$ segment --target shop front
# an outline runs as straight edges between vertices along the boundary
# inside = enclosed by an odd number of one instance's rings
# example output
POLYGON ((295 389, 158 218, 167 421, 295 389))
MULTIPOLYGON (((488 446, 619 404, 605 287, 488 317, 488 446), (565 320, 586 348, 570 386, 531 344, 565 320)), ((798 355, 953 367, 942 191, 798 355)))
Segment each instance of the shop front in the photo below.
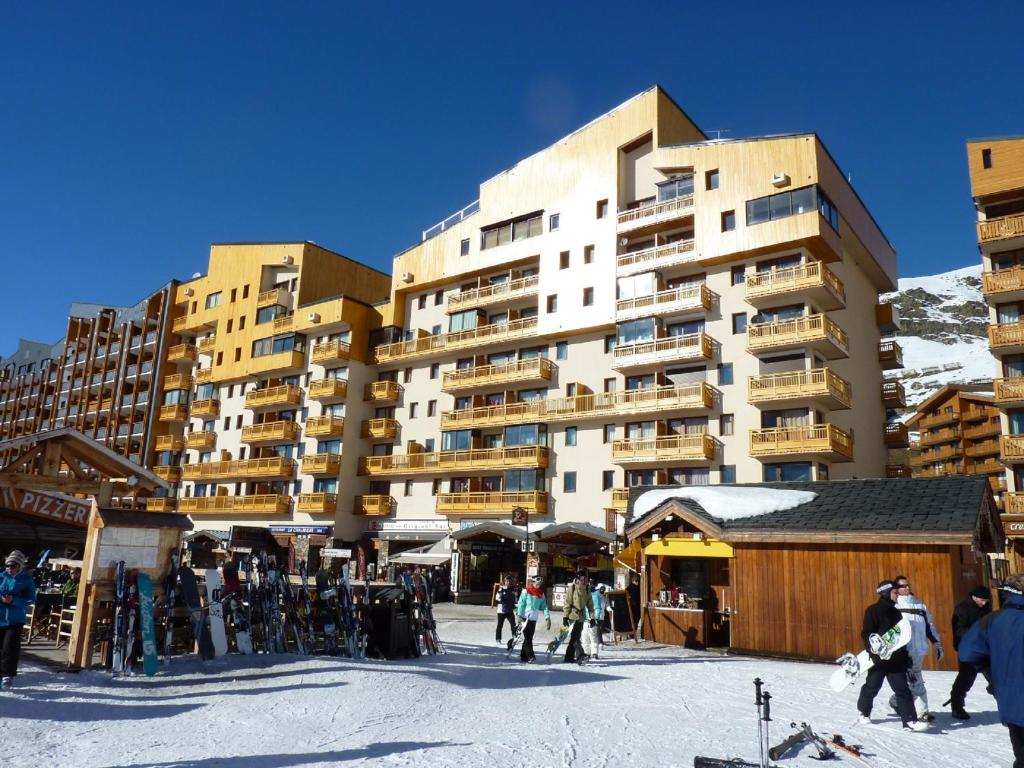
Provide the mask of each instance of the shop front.
POLYGON ((532 560, 534 573, 539 572, 537 560, 537 544, 535 535, 531 532, 528 547, 526 529, 503 522, 463 520, 461 528, 451 534, 454 548, 452 555, 452 589, 456 602, 474 604, 490 604, 497 584, 505 574, 514 574, 518 583, 523 584, 523 574, 530 569, 528 561, 532 560))
POLYGON ((539 529, 537 533, 540 566, 544 570, 546 581, 551 587, 551 604, 554 609, 563 607, 566 592, 576 573, 581 570, 587 571, 592 582, 602 583, 612 587, 615 583, 612 555, 617 535, 585 522, 568 522, 549 525, 539 529))
MULTIPOLYGON (((410 563, 403 565, 401 561, 395 562, 396 556, 411 552, 422 552, 448 537, 449 525, 446 519, 424 519, 382 520, 370 519, 366 533, 366 540, 373 547, 373 551, 368 551, 369 561, 367 568, 370 580, 379 580, 394 581, 398 572, 410 563)), ((441 563, 433 563, 432 567, 445 567, 441 563)))

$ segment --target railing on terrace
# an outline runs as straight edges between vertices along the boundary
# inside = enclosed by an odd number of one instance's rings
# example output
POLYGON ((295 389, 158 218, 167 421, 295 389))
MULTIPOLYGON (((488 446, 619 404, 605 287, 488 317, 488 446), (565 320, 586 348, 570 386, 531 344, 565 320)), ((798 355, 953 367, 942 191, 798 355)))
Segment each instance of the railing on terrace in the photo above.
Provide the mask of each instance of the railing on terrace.
POLYGON ((506 467, 546 467, 548 463, 548 448, 539 446, 524 446, 519 447, 492 449, 472 449, 426 453, 398 454, 387 456, 369 456, 360 458, 360 474, 401 473, 425 473, 452 470, 499 469, 506 467))
POLYGON ((997 239, 1024 236, 1024 214, 1014 214, 993 219, 978 221, 978 241, 983 242, 997 239))
POLYGON ((661 202, 656 201, 630 209, 618 212, 616 221, 620 225, 629 225, 651 223, 683 215, 692 211, 694 207, 694 199, 692 194, 688 195, 681 195, 673 199, 661 202))
POLYGON ((426 336, 376 347, 375 354, 377 362, 450 349, 466 348, 486 341, 499 341, 532 335, 536 330, 538 322, 536 316, 503 323, 490 324, 467 330, 426 336))
POLYGON ((425 241, 438 235, 472 215, 479 212, 480 203, 479 200, 475 200, 459 211, 443 220, 437 224, 422 232, 422 241, 425 241))
POLYGON ((753 403, 773 400, 830 395, 848 407, 851 402, 852 394, 849 382, 828 368, 814 369, 753 376, 748 379, 748 400, 753 403))
POLYGON ((490 365, 477 366, 443 372, 442 390, 465 388, 486 384, 535 379, 550 380, 556 367, 549 359, 538 356, 534 358, 490 365))
POLYGON ((825 265, 817 261, 791 267, 770 270, 746 276, 746 297, 756 297, 797 290, 803 290, 819 286, 825 286, 839 299, 845 304, 845 288, 840 279, 825 265))
POLYGON ((448 309, 465 308, 488 302, 510 299, 531 294, 536 291, 539 284, 539 275, 532 275, 520 279, 494 284, 462 292, 449 294, 448 299, 448 309))
POLYGON ((662 266, 696 260, 695 241, 691 239, 678 241, 624 254, 617 256, 616 262, 617 270, 621 273, 627 273, 641 270, 657 266, 662 266))
POLYGON ((783 344, 789 344, 827 339, 841 349, 848 352, 849 348, 849 339, 845 331, 829 317, 823 314, 813 315, 759 325, 750 325, 747 330, 748 350, 768 349, 783 344))
POLYGON ((672 310, 683 306, 702 307, 709 310, 713 307, 713 295, 706 285, 702 283, 698 285, 691 285, 658 292, 654 294, 616 301, 616 314, 646 313, 672 310))

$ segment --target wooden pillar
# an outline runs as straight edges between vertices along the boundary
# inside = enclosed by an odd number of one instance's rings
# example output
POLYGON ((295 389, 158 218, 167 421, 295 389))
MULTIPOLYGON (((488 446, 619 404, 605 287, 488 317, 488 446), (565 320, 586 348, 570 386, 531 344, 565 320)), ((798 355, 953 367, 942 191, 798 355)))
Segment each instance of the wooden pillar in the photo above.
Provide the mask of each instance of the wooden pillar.
POLYGON ((91 655, 92 615, 96 596, 95 587, 91 582, 99 547, 99 538, 101 531, 97 500, 93 499, 90 511, 83 557, 82 575, 77 598, 75 615, 69 647, 69 666, 77 668, 86 668, 91 655))

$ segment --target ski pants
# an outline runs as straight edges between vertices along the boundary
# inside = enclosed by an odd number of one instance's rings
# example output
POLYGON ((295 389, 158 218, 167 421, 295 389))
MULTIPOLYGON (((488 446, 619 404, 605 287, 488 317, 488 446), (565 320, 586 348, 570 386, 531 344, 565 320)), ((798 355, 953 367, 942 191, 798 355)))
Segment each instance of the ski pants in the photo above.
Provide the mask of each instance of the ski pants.
POLYGON ((874 700, 882 686, 883 682, 888 682, 895 695, 895 702, 897 711, 904 725, 917 720, 915 712, 913 699, 908 684, 906 671, 888 672, 874 665, 867 672, 867 677, 861 689, 857 705, 859 712, 865 716, 870 716, 874 700))
POLYGON ((535 655, 532 642, 536 626, 536 620, 530 620, 525 623, 522 631, 523 635, 522 646, 520 656, 521 661, 526 662, 535 659, 535 655))
POLYGON ((580 640, 585 622, 580 620, 573 623, 567 643, 564 659, 565 662, 572 662, 576 661, 577 651, 582 652, 582 648, 580 645, 580 640))
POLYGON ((17 674, 17 670, 20 654, 23 624, 8 625, 0 628, 0 677, 13 677, 17 674))
MULTIPOLYGON (((906 672, 908 686, 914 702, 917 714, 919 718, 930 711, 927 698, 927 692, 924 682, 922 668, 924 657, 911 654, 912 667, 906 672)), ((894 693, 889 700, 890 707, 898 710, 896 697, 894 693)))
POLYGON ((987 668, 979 670, 975 665, 962 661, 958 661, 958 673, 953 684, 950 695, 951 703, 954 708, 964 708, 966 695, 971 689, 979 672, 984 676, 989 686, 990 692, 992 683, 990 673, 987 668))
POLYGON ((501 641, 503 626, 506 620, 508 621, 510 629, 514 634, 515 624, 515 618, 514 613, 497 613, 497 624, 495 632, 495 640, 499 642, 501 641))
POLYGON ((1024 768, 1024 726, 1012 724, 1007 724, 1007 726, 1014 755, 1014 759, 1013 768, 1024 768))
POLYGON ((598 659, 599 650, 601 643, 601 633, 602 629, 599 622, 592 628, 588 625, 583 631, 582 636, 584 653, 598 659))

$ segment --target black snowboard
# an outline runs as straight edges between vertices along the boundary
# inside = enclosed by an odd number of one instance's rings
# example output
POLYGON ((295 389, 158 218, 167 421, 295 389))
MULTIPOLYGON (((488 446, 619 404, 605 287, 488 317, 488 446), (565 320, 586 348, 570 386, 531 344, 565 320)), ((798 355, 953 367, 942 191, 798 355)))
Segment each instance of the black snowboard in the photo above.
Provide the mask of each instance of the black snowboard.
POLYGON ((209 625, 201 604, 196 577, 191 568, 183 567, 178 569, 183 600, 189 609, 191 615, 193 634, 198 643, 200 657, 204 660, 212 660, 215 656, 215 649, 210 632, 209 625))

